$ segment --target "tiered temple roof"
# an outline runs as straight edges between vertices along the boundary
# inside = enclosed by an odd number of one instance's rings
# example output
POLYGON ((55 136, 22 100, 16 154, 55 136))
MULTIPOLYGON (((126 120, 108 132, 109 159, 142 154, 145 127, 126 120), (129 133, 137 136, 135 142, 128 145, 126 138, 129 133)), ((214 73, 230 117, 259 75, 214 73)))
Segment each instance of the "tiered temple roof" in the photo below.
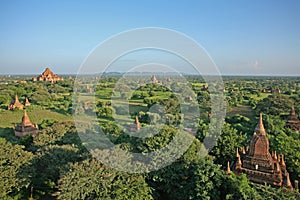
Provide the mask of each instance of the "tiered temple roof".
POLYGON ((293 130, 300 132, 300 121, 297 116, 293 105, 291 110, 290 115, 287 120, 287 127, 293 130))
MULTIPOLYGON (((269 141, 266 135, 267 134, 263 124, 262 114, 260 114, 259 122, 254 131, 253 136, 250 142, 250 146, 248 152, 243 148, 240 153, 238 148, 236 151, 236 160, 232 163, 231 167, 233 172, 237 175, 242 173, 246 174, 249 179, 253 182, 262 184, 266 183, 271 185, 276 186, 284 187, 288 189, 293 189, 286 166, 284 158, 284 155, 279 155, 277 156, 276 152, 272 152, 272 155, 270 154, 269 149, 269 141)), ((230 166, 228 166, 226 171, 230 172, 230 166)))
POLYGON ((48 81, 53 83, 58 81, 62 81, 63 79, 64 78, 60 77, 52 72, 49 68, 46 68, 44 72, 36 78, 31 79, 34 81, 48 81))
POLYGON ((38 128, 37 124, 33 124, 30 120, 29 116, 27 114, 26 110, 24 110, 24 114, 23 115, 21 124, 16 125, 15 128, 15 136, 23 136, 29 134, 38 134, 38 128))

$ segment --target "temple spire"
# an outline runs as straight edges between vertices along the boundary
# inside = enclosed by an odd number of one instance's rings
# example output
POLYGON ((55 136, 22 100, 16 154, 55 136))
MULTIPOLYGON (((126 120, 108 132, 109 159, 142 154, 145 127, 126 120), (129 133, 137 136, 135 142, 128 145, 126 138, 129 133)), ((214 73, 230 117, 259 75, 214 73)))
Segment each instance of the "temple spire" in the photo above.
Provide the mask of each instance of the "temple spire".
POLYGON ((265 135, 266 133, 263 123, 262 113, 260 113, 259 123, 258 124, 255 130, 255 134, 256 133, 260 134, 265 135))
POLYGON ((16 93, 15 98, 15 103, 18 102, 19 102, 18 95, 16 93))
POLYGON ((244 145, 242 148, 242 154, 246 154, 246 151, 244 145))
POLYGON ((237 147, 236 150, 236 157, 240 157, 239 151, 237 147))
POLYGON ((230 162, 228 160, 227 167, 227 172, 228 174, 231 173, 230 166, 230 162))
POLYGON ((139 131, 140 129, 140 123, 138 119, 138 116, 136 114, 135 124, 136 122, 136 130, 139 131))
POLYGON ((26 106, 30 106, 30 103, 27 97, 26 98, 24 105, 26 106))
POLYGON ((281 162, 282 166, 286 166, 285 163, 284 159, 284 155, 282 154, 281 158, 281 162))
POLYGON ((287 173, 286 178, 286 185, 288 188, 292 188, 292 185, 290 180, 289 173, 287 173))
POLYGON ((28 126, 32 126, 33 125, 30 120, 27 114, 26 110, 24 110, 24 113, 22 119, 22 126, 24 127, 28 126))
POLYGON ((280 166, 278 162, 276 162, 276 172, 280 173, 279 172, 281 171, 280 166))
POLYGON ((20 103, 18 97, 17 93, 15 96, 14 102, 13 100, 9 106, 8 105, 8 110, 15 110, 13 109, 17 108, 21 110, 23 109, 23 104, 20 103))
POLYGON ((236 169, 240 169, 242 166, 241 158, 239 156, 238 159, 236 166, 236 169))
POLYGON ((291 111, 291 116, 296 116, 296 112, 295 111, 294 106, 292 106, 291 111))

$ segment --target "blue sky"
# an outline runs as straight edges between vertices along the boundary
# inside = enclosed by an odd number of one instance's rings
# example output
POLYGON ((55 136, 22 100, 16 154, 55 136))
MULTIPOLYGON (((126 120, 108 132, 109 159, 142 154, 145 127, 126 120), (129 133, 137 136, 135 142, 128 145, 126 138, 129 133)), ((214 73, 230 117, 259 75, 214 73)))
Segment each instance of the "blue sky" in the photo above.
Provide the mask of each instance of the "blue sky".
POLYGON ((300 75, 300 0, 256 0, 248 1, 238 0, 176 1, 70 1, 16 1, 2 0, 0 4, 0 74, 41 73, 45 67, 49 67, 56 73, 76 73, 81 64, 91 51, 101 42, 111 36, 129 29, 144 27, 159 27, 171 29, 181 32, 193 38, 205 48, 217 65, 222 74, 263 75, 300 75))

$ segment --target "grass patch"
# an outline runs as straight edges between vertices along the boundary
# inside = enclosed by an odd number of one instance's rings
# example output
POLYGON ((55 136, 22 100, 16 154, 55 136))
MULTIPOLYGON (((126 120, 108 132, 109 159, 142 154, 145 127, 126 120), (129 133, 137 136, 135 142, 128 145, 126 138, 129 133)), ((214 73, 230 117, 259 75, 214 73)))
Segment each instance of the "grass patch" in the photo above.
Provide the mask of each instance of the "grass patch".
MULTIPOLYGON (((43 120, 47 119, 51 119, 59 121, 68 121, 73 120, 73 117, 71 116, 65 115, 55 112, 48 110, 34 110, 32 111, 27 111, 27 113, 31 121, 38 124, 42 122, 43 120)), ((20 110, 15 110, 17 111, 13 111, 2 113, 0 115, 0 127, 5 128, 15 127, 14 126, 14 124, 19 123, 21 123, 22 118, 23 114, 24 111, 20 110)))
POLYGON ((255 114, 251 107, 252 106, 241 105, 240 106, 234 107, 230 107, 230 108, 227 112, 227 116, 233 116, 238 114, 249 118, 249 119, 253 119, 255 118, 255 114))

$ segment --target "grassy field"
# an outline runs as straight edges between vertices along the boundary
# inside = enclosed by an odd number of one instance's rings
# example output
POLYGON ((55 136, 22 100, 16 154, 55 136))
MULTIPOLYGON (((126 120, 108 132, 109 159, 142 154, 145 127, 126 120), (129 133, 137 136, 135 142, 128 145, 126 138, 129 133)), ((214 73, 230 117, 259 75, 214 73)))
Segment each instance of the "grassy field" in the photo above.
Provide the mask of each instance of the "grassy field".
POLYGON ((242 105, 236 107, 232 107, 228 110, 227 111, 227 116, 232 116, 237 114, 242 115, 251 119, 254 119, 255 118, 255 114, 253 110, 252 110, 250 106, 242 105))
MULTIPOLYGON (((59 121, 68 121, 73 120, 72 116, 62 114, 48 110, 35 110, 31 111, 27 111, 27 113, 32 122, 35 123, 39 124, 40 123, 44 120, 47 119, 51 119, 59 121)), ((13 111, 8 111, 0 114, 0 126, 1 128, 5 128, 14 127, 14 124, 19 123, 21 123, 22 118, 23 114, 24 111, 20 110, 17 110, 13 111)))

